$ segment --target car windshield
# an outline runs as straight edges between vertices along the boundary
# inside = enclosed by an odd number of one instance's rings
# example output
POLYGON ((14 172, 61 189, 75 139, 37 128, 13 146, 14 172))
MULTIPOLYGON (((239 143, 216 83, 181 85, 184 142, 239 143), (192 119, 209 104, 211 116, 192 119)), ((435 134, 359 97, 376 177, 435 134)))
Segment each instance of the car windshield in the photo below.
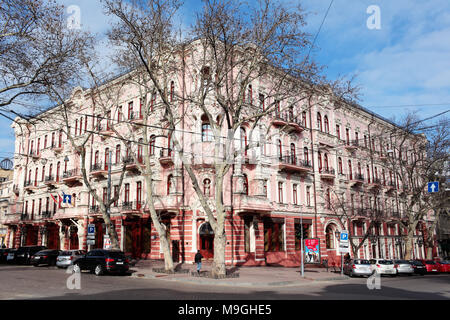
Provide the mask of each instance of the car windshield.
POLYGON ((36 255, 42 255, 49 254, 53 252, 53 250, 43 250, 38 252, 37 251, 36 255))
POLYGON ((392 265, 393 263, 392 261, 388 260, 381 260, 380 259, 379 264, 388 265, 392 265))
POLYGON ((367 265, 371 263, 367 260, 355 260, 355 264, 365 264, 367 265))

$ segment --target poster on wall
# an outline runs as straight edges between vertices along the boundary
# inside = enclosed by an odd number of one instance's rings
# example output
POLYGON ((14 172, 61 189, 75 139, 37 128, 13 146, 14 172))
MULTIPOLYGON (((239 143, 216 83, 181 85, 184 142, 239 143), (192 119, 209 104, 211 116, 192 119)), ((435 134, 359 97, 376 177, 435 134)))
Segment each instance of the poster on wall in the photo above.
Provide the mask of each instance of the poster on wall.
POLYGON ((304 259, 305 263, 314 264, 320 264, 321 259, 320 258, 320 243, 319 238, 312 238, 308 239, 304 239, 304 250, 305 254, 304 259))

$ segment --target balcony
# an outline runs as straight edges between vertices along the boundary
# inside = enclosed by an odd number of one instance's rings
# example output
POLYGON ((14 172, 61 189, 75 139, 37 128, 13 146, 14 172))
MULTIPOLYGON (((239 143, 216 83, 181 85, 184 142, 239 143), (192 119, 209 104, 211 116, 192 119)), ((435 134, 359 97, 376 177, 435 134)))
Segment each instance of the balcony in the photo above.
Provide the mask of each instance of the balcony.
POLYGON ((31 158, 35 161, 40 159, 41 157, 41 153, 37 151, 33 151, 35 150, 31 151, 29 155, 30 155, 31 158))
POLYGON ((56 182, 55 176, 51 175, 49 176, 45 176, 44 180, 44 184, 49 187, 53 186, 57 183, 56 182))
POLYGON ((366 219, 368 215, 368 213, 367 209, 361 208, 356 208, 352 210, 352 214, 351 215, 353 219, 358 220, 366 219))
MULTIPOLYGON (((123 158, 123 163, 126 164, 126 170, 131 171, 139 171, 139 167, 135 160, 133 156, 128 156, 123 158)), ((144 161, 142 156, 138 156, 137 159, 137 160, 141 167, 145 168, 144 161)))
POLYGON ((386 183, 388 184, 384 186, 385 192, 387 193, 393 191, 396 187, 395 183, 393 182, 388 182, 390 183, 386 183))
POLYGON ((320 177, 323 179, 334 179, 335 177, 335 170, 333 168, 329 168, 323 168, 319 169, 320 177))
POLYGON ((143 209, 143 203, 140 201, 124 201, 120 207, 120 211, 122 214, 126 214, 130 215, 142 213, 143 209))
POLYGON ((274 117, 275 118, 271 121, 274 126, 283 127, 286 131, 290 132, 295 131, 293 132, 301 133, 305 129, 302 124, 301 120, 298 120, 295 116, 294 118, 293 114, 288 112, 280 113, 277 112, 274 117))
POLYGON ((93 163, 95 164, 91 165, 90 175, 99 178, 104 177, 107 173, 107 166, 105 166, 99 163, 93 163))
POLYGON ((93 205, 89 206, 89 214, 101 214, 100 207, 99 205, 93 205))
POLYGON ((304 160, 300 160, 297 156, 286 155, 279 158, 279 162, 278 166, 279 170, 294 172, 307 173, 312 171, 312 166, 310 161, 304 160))
POLYGON ((28 192, 32 192, 38 188, 36 182, 32 180, 28 181, 27 180, 24 184, 24 190, 28 192))
POLYGON ((134 111, 130 113, 129 117, 130 123, 136 126, 141 126, 143 123, 143 116, 140 112, 136 111, 134 111))
POLYGON ((237 213, 246 212, 252 212, 267 213, 273 211, 274 209, 267 197, 259 196, 252 196, 242 194, 238 195, 233 195, 233 206, 237 213))
POLYGON ((364 182, 364 176, 361 174, 349 174, 349 183, 353 186, 358 186, 363 184, 364 182))
POLYGON ((359 148, 359 143, 356 141, 350 141, 346 142, 346 143, 344 147, 347 151, 352 152, 359 148))
POLYGON ((62 144, 56 145, 58 144, 55 144, 51 146, 51 148, 55 153, 59 153, 63 151, 63 147, 62 144))
POLYGON ((70 170, 69 170, 63 173, 62 182, 67 185, 69 186, 73 186, 77 184, 81 184, 82 179, 82 175, 79 168, 74 169, 70 170))
POLYGON ((380 188, 382 186, 381 181, 379 178, 375 178, 368 182, 368 188, 373 188, 371 189, 380 188))
POLYGON ((44 219, 48 219, 52 217, 52 212, 50 211, 43 211, 41 214, 42 218, 44 219))
POLYGON ((170 149, 161 149, 160 154, 159 160, 161 165, 165 166, 169 166, 174 164, 174 151, 173 151, 170 149))
POLYGON ((108 122, 105 126, 104 124, 99 124, 97 127, 98 132, 99 130, 99 134, 101 138, 102 139, 106 139, 110 137, 111 137, 114 132, 111 128, 111 126, 108 122))

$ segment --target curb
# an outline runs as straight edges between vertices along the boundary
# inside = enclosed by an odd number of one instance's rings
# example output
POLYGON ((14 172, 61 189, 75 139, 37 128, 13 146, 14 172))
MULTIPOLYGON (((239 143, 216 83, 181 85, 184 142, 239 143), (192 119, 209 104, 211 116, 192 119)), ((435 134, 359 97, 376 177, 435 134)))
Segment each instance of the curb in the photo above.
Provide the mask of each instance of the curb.
POLYGON ((165 279, 166 275, 157 276, 136 272, 131 275, 132 278, 147 279, 156 279, 175 282, 181 282, 193 284, 204 284, 220 286, 248 287, 265 287, 286 286, 290 286, 307 285, 313 282, 332 281, 346 281, 350 278, 342 277, 337 277, 318 279, 309 278, 305 278, 301 280, 283 281, 265 283, 255 282, 224 282, 225 279, 209 280, 196 277, 195 279, 185 278, 166 278, 165 279))

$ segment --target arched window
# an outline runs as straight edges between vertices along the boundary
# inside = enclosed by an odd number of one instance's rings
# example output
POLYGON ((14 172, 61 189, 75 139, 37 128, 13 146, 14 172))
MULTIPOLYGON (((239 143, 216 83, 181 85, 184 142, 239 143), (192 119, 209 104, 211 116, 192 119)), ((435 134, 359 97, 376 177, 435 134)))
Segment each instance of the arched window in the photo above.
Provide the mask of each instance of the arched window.
POLYGON ((326 231, 326 248, 329 249, 334 249, 335 247, 335 239, 336 235, 335 234, 335 227, 330 224, 330 225, 327 226, 326 231))
POLYGON ((252 104, 253 102, 252 85, 249 85, 248 88, 248 90, 247 103, 252 104))
POLYGON ((28 176, 28 183, 30 186, 31 182, 31 175, 32 171, 30 168, 28 176))
POLYGON ((330 188, 327 188, 326 193, 326 203, 327 209, 331 209, 331 197, 330 188))
POLYGON ((243 193, 246 195, 250 194, 249 193, 248 178, 246 174, 243 174, 243 193))
POLYGON ((35 171, 35 175, 34 186, 37 186, 37 182, 38 172, 38 168, 36 168, 35 171))
POLYGON ((55 144, 55 132, 52 133, 52 139, 51 146, 53 149, 56 145, 55 144))
POLYGON ((121 151, 121 145, 119 144, 117 145, 116 146, 115 158, 115 162, 116 164, 120 163, 121 151))
POLYGON ((366 170, 368 183, 372 182, 371 181, 370 178, 370 172, 369 165, 366 165, 366 170))
POLYGON ((212 129, 207 116, 205 115, 204 114, 201 118, 202 122, 201 134, 202 138, 202 142, 206 142, 214 140, 213 139, 213 134, 212 129))
POLYGON ((323 131, 322 128, 322 120, 321 115, 318 111, 317 116, 317 129, 321 131, 323 131))
POLYGON ((241 135, 240 137, 241 143, 241 150, 243 150, 246 157, 247 155, 247 136, 245 128, 241 127, 240 131, 241 135))
POLYGON ((78 127, 78 119, 76 119, 75 122, 75 130, 74 135, 76 136, 77 135, 78 127))
POLYGON ((338 159, 338 170, 339 174, 343 174, 342 158, 340 156, 338 159))
POLYGON ((353 180, 352 164, 351 160, 348 160, 348 165, 349 175, 349 179, 352 180, 353 180))
POLYGON ((282 160, 282 144, 280 139, 277 140, 278 153, 279 159, 282 160))
POLYGON ((138 140, 137 155, 137 159, 139 163, 142 163, 143 161, 143 155, 142 148, 143 142, 143 138, 141 138, 138 140))
POLYGON ((109 148, 107 148, 105 149, 104 162, 104 166, 105 170, 108 170, 109 158, 109 148))
POLYGON ((328 133, 329 133, 329 123, 327 115, 324 116, 324 120, 325 132, 328 133))
POLYGON ((203 180, 203 190, 204 194, 206 197, 210 197, 211 195, 210 191, 211 187, 211 183, 210 179, 207 178, 203 180))
POLYGON ((307 116, 306 111, 303 111, 302 114, 302 124, 306 129, 307 127, 307 116))
POLYGON ((173 193, 174 188, 174 184, 173 175, 169 175, 167 181, 167 195, 171 194, 172 193, 173 193))
POLYGON ((290 146, 291 150, 291 163, 295 165, 297 163, 296 159, 296 155, 295 144, 293 143, 292 142, 290 146))
POLYGON ((324 166, 326 171, 328 171, 328 156, 325 152, 324 157, 324 166))
POLYGON ((62 146, 62 130, 59 131, 59 136, 58 147, 61 148, 62 146))
POLYGON ((319 172, 323 171, 322 170, 322 157, 321 152, 318 152, 318 158, 319 172))
POLYGON ((49 169, 49 177, 53 176, 52 175, 53 164, 50 164, 49 169))
POLYGON ((155 147, 156 137, 157 136, 153 135, 150 137, 149 146, 150 151, 149 149, 149 151, 150 155, 154 155, 155 153, 155 147))
POLYGON ((170 86, 170 102, 173 102, 174 100, 175 88, 174 81, 171 81, 170 86))
POLYGON ((60 178, 60 162, 57 163, 56 174, 56 182, 59 182, 60 178))
POLYGON ((44 182, 45 176, 45 166, 43 166, 42 169, 41 177, 41 181, 44 182))
POLYGON ((306 147, 304 147, 304 159, 306 163, 307 165, 309 161, 309 155, 308 148, 306 147))
POLYGON ((99 160, 99 152, 98 149, 95 153, 94 161, 94 165, 97 165, 99 160))
POLYGON ((346 141, 347 145, 350 145, 350 139, 349 128, 346 128, 346 141))

